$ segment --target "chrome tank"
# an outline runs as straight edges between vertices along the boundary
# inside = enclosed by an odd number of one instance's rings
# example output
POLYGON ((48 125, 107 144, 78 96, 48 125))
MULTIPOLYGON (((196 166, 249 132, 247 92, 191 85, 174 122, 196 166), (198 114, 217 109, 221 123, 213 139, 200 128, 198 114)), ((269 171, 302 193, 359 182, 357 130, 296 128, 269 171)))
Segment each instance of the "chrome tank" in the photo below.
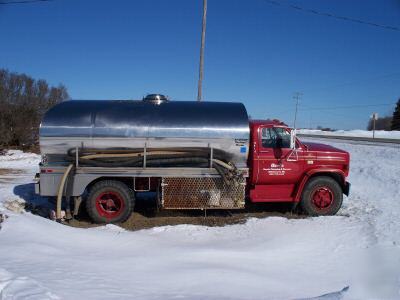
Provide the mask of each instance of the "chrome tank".
POLYGON ((210 147, 223 150, 230 154, 234 163, 239 167, 246 167, 250 137, 248 117, 245 107, 240 103, 179 101, 169 101, 158 104, 144 101, 122 100, 69 100, 56 105, 45 114, 40 127, 40 143, 41 153, 49 157, 61 155, 65 155, 69 149, 78 147, 102 149, 116 148, 149 148, 184 147, 210 147))

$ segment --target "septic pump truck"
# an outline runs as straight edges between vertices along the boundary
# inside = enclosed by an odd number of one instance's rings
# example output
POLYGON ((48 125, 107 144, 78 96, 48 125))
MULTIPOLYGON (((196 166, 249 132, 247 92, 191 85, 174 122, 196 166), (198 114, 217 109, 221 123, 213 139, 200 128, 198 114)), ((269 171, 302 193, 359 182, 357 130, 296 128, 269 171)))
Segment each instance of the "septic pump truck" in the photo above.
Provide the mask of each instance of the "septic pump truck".
POLYGON ((42 196, 56 197, 56 219, 61 220, 61 210, 64 205, 67 218, 77 214, 80 203, 84 204, 91 219, 97 223, 119 223, 124 221, 133 213, 136 192, 152 192, 156 197, 158 207, 164 209, 243 209, 250 203, 283 202, 298 204, 304 212, 312 216, 335 215, 341 206, 344 194, 349 195, 350 184, 346 180, 349 173, 349 153, 328 145, 302 142, 296 137, 295 130, 276 120, 250 120, 244 105, 240 103, 214 102, 170 101, 162 95, 152 94, 139 101, 127 100, 122 101, 72 100, 57 104, 45 114, 40 127, 40 146, 42 157, 40 171, 35 178, 35 191, 42 196))

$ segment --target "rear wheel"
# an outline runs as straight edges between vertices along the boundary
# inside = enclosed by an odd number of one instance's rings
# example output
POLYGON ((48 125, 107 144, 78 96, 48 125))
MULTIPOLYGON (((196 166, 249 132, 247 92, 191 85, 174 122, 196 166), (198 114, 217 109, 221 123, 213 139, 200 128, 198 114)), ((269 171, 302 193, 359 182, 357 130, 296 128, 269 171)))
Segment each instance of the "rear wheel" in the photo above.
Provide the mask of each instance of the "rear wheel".
POLYGON ((310 179, 303 190, 301 202, 300 203, 303 210, 308 214, 312 216, 333 215, 337 213, 340 208, 342 204, 343 198, 343 193, 341 188, 337 181, 330 177, 324 176, 316 177, 310 179))
POLYGON ((99 223, 120 223, 126 221, 132 213, 134 206, 134 193, 129 187, 120 181, 110 180, 104 180, 94 184, 90 190, 86 203, 86 208, 89 215, 94 222, 99 223))

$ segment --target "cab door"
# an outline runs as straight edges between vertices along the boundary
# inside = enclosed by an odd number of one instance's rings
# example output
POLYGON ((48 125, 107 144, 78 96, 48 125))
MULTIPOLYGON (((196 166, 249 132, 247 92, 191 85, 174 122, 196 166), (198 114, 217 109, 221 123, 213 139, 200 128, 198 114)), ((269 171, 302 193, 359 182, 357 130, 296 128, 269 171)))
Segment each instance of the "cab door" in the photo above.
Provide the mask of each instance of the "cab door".
POLYGON ((303 162, 301 153, 301 149, 294 150, 290 148, 290 130, 286 127, 280 127, 271 125, 271 126, 260 127, 258 139, 257 164, 257 179, 256 183, 258 192, 256 194, 257 201, 292 201, 294 198, 294 193, 295 185, 300 179, 303 167, 303 162))

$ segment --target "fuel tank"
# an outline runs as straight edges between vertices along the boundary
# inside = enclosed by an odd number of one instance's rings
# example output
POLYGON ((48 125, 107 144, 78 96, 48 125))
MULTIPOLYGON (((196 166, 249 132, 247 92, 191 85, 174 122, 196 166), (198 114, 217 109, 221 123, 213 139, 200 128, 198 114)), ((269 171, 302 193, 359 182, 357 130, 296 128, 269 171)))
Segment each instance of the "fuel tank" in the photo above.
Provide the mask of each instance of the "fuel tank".
POLYGON ((66 154, 69 149, 78 147, 99 149, 128 148, 210 147, 222 150, 229 154, 231 160, 238 167, 246 167, 249 145, 249 124, 247 112, 245 106, 240 103, 218 102, 170 101, 101 100, 69 100, 55 105, 45 114, 40 127, 40 145, 41 153, 47 157, 61 157, 66 154))

